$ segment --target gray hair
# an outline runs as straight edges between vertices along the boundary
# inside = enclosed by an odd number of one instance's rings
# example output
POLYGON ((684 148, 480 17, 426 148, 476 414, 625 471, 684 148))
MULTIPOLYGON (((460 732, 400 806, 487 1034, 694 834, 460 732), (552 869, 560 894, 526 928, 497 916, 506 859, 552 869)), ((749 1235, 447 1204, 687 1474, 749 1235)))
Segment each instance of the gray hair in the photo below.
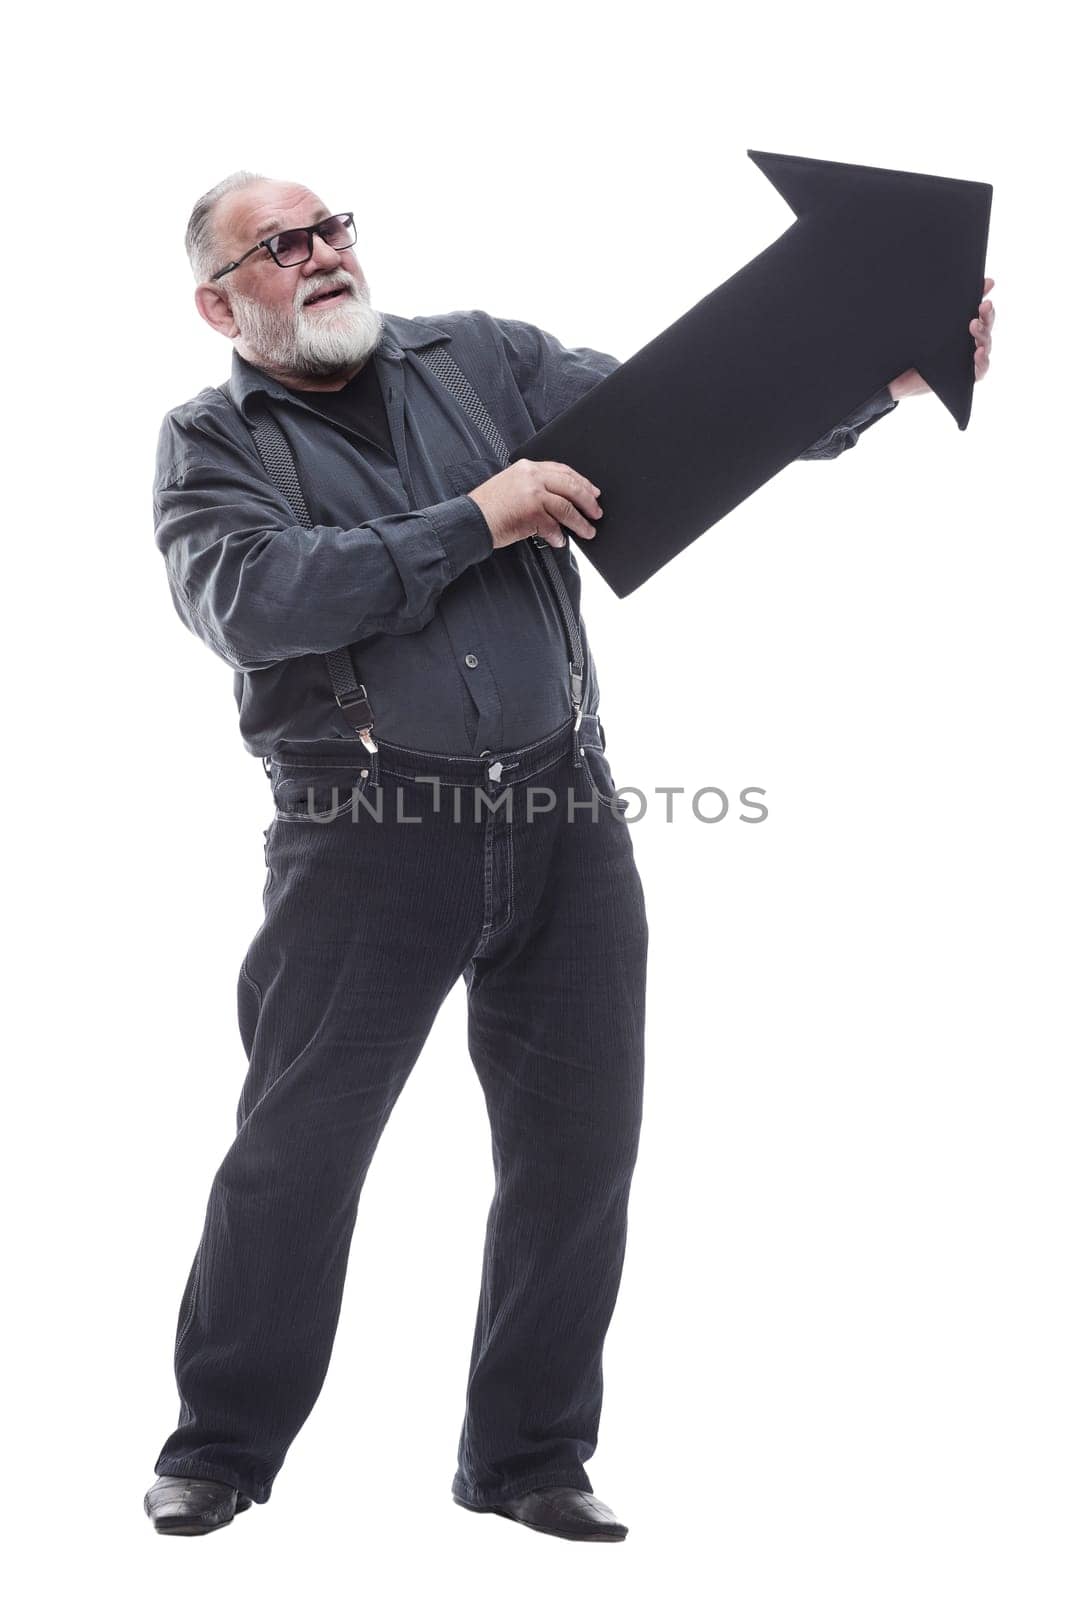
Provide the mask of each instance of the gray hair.
POLYGON ((190 215, 185 236, 185 247, 197 284, 207 282, 213 273, 227 263, 221 259, 213 221, 213 214, 218 201, 231 192, 265 180, 263 174, 241 170, 230 174, 197 200, 190 215))

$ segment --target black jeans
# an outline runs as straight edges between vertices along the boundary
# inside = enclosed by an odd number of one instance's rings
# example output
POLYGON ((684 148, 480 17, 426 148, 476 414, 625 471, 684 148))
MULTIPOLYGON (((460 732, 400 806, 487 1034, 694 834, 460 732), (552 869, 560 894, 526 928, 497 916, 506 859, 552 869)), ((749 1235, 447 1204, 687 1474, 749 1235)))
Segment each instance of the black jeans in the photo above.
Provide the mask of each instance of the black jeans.
POLYGON ((249 1064, 237 1111, 237 1134, 211 1185, 203 1232, 182 1296, 174 1353, 181 1413, 156 1462, 156 1472, 218 1479, 262 1502, 319 1394, 331 1355, 361 1188, 386 1121, 446 996, 461 975, 468 990, 469 1048, 487 1102, 495 1175, 454 1492, 480 1506, 547 1484, 592 1488, 583 1464, 596 1448, 602 1396, 602 1350, 620 1282, 642 1107, 647 920, 624 802, 616 800, 597 715, 589 715, 522 749, 463 759, 411 751, 381 741, 374 755, 318 752, 270 764, 276 815, 265 835, 264 917, 241 966, 237 988, 238 1022, 249 1064))

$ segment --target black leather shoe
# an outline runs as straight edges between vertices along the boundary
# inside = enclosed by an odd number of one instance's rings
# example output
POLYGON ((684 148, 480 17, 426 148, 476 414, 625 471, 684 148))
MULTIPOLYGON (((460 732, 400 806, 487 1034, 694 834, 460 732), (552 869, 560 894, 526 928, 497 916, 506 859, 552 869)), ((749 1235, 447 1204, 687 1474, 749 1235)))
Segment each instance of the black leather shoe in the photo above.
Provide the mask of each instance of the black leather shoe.
POLYGON ((629 1529, 617 1520, 612 1510, 589 1491, 568 1486, 539 1489, 495 1505, 478 1506, 452 1495, 456 1503, 471 1511, 490 1512, 518 1521, 537 1531, 568 1539, 604 1542, 622 1541, 629 1529))
POLYGON ((144 1508, 158 1533, 188 1535, 206 1534, 230 1523, 236 1513, 247 1509, 251 1503, 251 1498, 225 1483, 197 1478, 167 1475, 158 1477, 144 1497, 144 1508))

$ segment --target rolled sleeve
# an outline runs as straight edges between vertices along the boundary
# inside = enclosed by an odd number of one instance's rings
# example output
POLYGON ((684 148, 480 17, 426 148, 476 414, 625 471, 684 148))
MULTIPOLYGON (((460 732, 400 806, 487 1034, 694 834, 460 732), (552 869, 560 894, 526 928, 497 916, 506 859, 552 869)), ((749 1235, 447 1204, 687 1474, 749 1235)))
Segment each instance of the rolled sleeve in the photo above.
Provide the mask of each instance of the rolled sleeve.
POLYGON ((846 450, 854 447, 860 434, 883 416, 896 408, 899 402, 891 397, 888 386, 883 386, 839 423, 797 456, 795 460, 833 460, 846 450))

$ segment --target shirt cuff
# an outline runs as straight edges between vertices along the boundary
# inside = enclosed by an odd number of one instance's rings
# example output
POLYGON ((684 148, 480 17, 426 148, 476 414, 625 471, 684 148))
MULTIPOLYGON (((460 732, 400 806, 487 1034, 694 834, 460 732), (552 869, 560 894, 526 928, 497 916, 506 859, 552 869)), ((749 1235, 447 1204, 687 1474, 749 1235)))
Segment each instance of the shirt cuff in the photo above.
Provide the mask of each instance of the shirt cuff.
POLYGON ((877 391, 853 413, 846 420, 846 425, 859 428, 867 424, 885 412, 895 408, 900 402, 893 399, 887 384, 877 391))
POLYGON ((422 513, 431 524, 443 548, 450 567, 453 579, 470 566, 493 552, 494 548, 492 533, 480 507, 467 493, 423 509, 422 513))

